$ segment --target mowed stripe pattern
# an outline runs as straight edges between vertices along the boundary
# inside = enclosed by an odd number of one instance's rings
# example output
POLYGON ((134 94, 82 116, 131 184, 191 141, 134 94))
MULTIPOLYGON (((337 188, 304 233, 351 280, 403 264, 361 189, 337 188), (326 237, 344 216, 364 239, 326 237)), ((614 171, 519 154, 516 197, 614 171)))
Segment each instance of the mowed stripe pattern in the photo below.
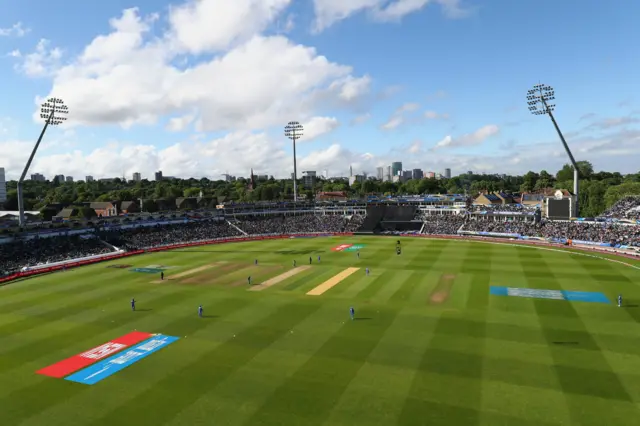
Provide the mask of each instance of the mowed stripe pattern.
MULTIPOLYGON (((395 256, 396 238, 310 239, 233 244, 162 253, 127 259, 137 267, 160 263, 188 271, 220 260, 249 268, 257 257, 261 265, 289 267, 294 259, 301 263, 321 251, 323 262, 258 293, 247 291, 248 286, 233 286, 238 278, 220 279, 229 285, 184 286, 179 283, 150 284, 148 275, 94 266, 46 276, 3 287, 0 302, 0 415, 17 425, 81 425, 146 424, 178 426, 196 424, 257 425, 505 425, 628 424, 639 417, 640 387, 637 327, 640 317, 634 305, 640 301, 637 271, 617 264, 578 255, 457 241, 402 239, 403 255, 395 256), (180 337, 180 341, 91 387, 34 374, 36 370, 136 329, 180 337), (601 292, 613 300, 621 292, 629 306, 624 308, 601 304, 490 296, 491 286, 601 292), (371 268, 371 275, 354 273, 320 297, 304 297, 308 292, 349 268, 371 268), (442 276, 451 277, 450 296, 439 305, 429 301, 442 276), (330 253, 330 248, 343 243, 366 244, 359 259, 351 253, 330 253), (130 312, 129 299, 138 300, 138 312, 130 312), (350 321, 348 307, 354 305, 358 320, 350 321), (197 318, 197 305, 204 305, 205 318, 197 318)), ((273 277, 283 274, 274 268, 273 277)))

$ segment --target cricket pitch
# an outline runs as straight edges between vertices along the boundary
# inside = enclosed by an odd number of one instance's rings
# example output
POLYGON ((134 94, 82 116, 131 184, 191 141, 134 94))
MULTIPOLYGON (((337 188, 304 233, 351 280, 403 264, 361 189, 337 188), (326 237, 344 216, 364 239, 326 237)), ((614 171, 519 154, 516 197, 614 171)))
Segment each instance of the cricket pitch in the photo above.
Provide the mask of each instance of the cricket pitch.
POLYGON ((251 287, 248 291, 260 291, 282 282, 287 279, 296 275, 311 268, 311 266, 305 265, 293 269, 267 280, 260 284, 251 287))
POLYGON ((306 293, 307 295, 316 296, 321 295, 335 286, 360 269, 352 267, 346 269, 318 286, 306 293))

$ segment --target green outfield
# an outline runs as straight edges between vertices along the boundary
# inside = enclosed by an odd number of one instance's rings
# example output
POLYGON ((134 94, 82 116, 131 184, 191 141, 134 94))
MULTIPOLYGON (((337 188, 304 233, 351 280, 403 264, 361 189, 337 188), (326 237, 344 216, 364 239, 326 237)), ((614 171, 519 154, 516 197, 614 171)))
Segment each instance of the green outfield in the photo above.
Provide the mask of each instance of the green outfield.
POLYGON ((395 255, 396 237, 338 237, 279 240, 213 245, 126 258, 16 282, 0 288, 0 417, 3 425, 56 426, 91 425, 249 425, 344 426, 404 425, 490 426, 509 425, 628 425, 640 423, 640 262, 620 258, 625 264, 568 252, 451 240, 401 239, 402 255, 395 255), (44 376, 34 372, 135 330, 177 337, 181 339, 92 386, 44 376), (489 286, 598 292, 608 296, 610 304, 491 295, 489 286), (362 244, 359 259, 356 251, 331 251, 341 244, 362 244), (153 268, 164 267, 165 281, 156 273, 132 272, 132 268, 153 268), (616 297, 622 292, 625 306, 617 308, 616 297), (137 299, 137 312, 130 310, 130 298, 137 299), (356 320, 350 321, 349 306, 356 309, 356 320), (197 317, 198 305, 203 305, 205 317, 197 317))

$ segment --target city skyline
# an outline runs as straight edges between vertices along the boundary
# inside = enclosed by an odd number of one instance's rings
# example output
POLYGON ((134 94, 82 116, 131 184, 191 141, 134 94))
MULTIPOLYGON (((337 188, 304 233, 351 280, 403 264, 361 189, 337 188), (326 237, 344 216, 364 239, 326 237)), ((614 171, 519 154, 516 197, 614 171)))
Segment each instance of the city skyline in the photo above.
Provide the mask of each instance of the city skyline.
POLYGON ((63 98, 70 111, 68 123, 49 130, 27 176, 33 174, 82 176, 89 172, 98 179, 140 173, 148 177, 158 170, 175 177, 238 175, 253 167, 281 179, 291 174, 293 165, 291 143, 281 132, 288 121, 299 121, 306 129, 297 146, 299 170, 331 171, 332 176, 348 176, 349 167, 372 174, 401 157, 407 169, 440 170, 443 164, 455 170, 473 170, 490 173, 523 174, 529 170, 557 172, 567 160, 550 120, 528 114, 525 96, 528 89, 540 82, 554 86, 557 96, 556 116, 578 161, 591 161, 596 169, 635 173, 640 163, 640 99, 632 97, 638 58, 631 41, 640 37, 633 18, 640 13, 640 2, 603 2, 579 8, 567 2, 540 0, 533 9, 520 2, 492 2, 488 0, 368 0, 364 2, 325 0, 240 0, 223 4, 218 0, 137 0, 125 10, 120 2, 93 4, 71 0, 65 7, 46 3, 35 9, 13 1, 4 6, 0 23, 0 77, 12 102, 0 105, 0 152, 8 180, 19 176, 41 127, 38 104, 50 95, 63 98), (518 25, 526 19, 554 29, 553 38, 534 37, 518 25), (546 67, 531 67, 531 49, 545 52, 546 67), (435 40, 422 55, 414 52, 426 40, 435 40), (572 51, 571 61, 566 58, 567 45, 572 51))

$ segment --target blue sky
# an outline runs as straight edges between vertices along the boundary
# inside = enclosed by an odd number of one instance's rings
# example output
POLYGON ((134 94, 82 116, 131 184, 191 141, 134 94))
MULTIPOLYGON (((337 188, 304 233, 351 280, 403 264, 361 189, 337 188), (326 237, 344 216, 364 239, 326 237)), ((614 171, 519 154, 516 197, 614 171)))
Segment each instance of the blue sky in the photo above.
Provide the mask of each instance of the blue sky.
POLYGON ((6 101, 0 104, 0 164, 11 178, 18 176, 42 125, 35 118, 40 100, 52 95, 62 97, 71 109, 67 126, 50 131, 29 172, 103 177, 161 170, 167 175, 216 177, 224 172, 245 176, 252 167, 256 172, 285 176, 292 170, 292 151, 281 130, 288 120, 303 122, 307 131, 298 144, 298 170, 328 170, 330 175, 345 175, 352 164, 356 172, 374 172, 376 167, 402 160, 406 167, 441 172, 448 166, 455 172, 524 173, 530 169, 556 172, 567 159, 548 117, 531 117, 526 107, 525 92, 538 81, 555 87, 557 98, 556 116, 577 159, 593 161, 595 168, 637 173, 640 169, 640 107, 637 92, 638 49, 633 40, 640 40, 640 32, 633 18, 640 15, 640 3, 618 0, 608 2, 460 0, 213 0, 164 2, 145 0, 94 2, 71 0, 58 4, 27 0, 4 3, 0 24, 0 74, 6 101))

